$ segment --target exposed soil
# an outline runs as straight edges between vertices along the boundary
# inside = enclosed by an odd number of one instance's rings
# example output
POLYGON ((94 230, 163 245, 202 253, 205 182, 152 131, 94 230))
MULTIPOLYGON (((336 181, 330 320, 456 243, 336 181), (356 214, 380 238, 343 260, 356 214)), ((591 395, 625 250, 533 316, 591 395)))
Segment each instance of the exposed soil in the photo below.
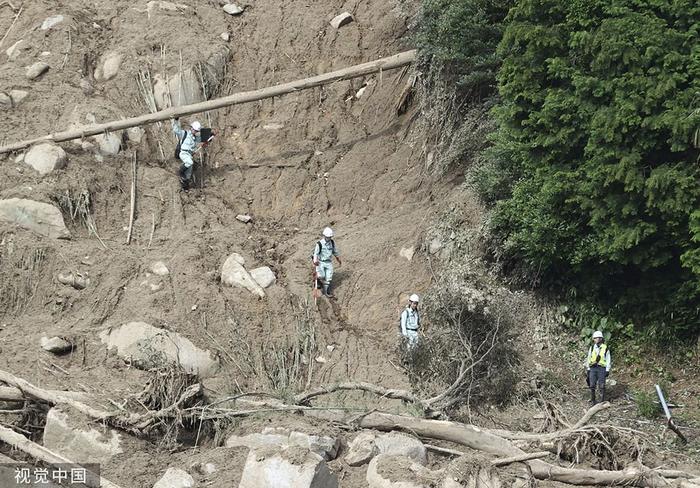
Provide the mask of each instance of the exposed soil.
MULTIPOLYGON (((52 240, 0 223, 0 367, 45 388, 85 391, 100 397, 105 406, 141 391, 149 375, 108 352, 98 337, 101 329, 137 320, 183 334, 198 346, 216 352, 223 366, 218 376, 204 381, 208 396, 217 397, 242 391, 287 391, 338 381, 366 381, 389 387, 411 389, 396 354, 398 312, 411 292, 424 293, 435 281, 427 248, 431 229, 459 201, 467 201, 458 174, 436 179, 428 167, 425 128, 416 105, 399 117, 394 109, 407 75, 399 70, 200 115, 200 120, 218 133, 204 164, 196 168, 197 187, 186 194, 179 191, 176 163, 171 156, 174 140, 168 124, 151 125, 140 145, 126 140, 119 155, 98 157, 78 143, 62 143, 69 157, 67 166, 43 177, 11 155, 0 161, 0 199, 19 197, 62 205, 73 239, 52 240), (344 264, 336 270, 336 301, 312 301, 310 254, 323 226, 332 225, 344 264), (268 265, 278 278, 261 301, 245 290, 223 286, 218 279, 222 264, 232 251, 244 255, 247 268, 268 265), (298 344, 300 329, 315 339, 291 384, 276 384, 263 369, 284 370, 280 357, 298 344), (71 219, 64 196, 76 199, 83 192, 88 192, 97 236, 78 215, 71 219), (78 346, 71 354, 57 357, 40 349, 41 336, 71 337, 78 346), (133 156, 138 162, 136 221, 131 245, 126 244, 133 156), (57 273, 74 270, 89 275, 89 287, 79 291, 56 281, 57 273), (149 272, 150 264, 160 259, 171 271, 164 279, 149 272), (416 249, 411 262, 399 254, 403 247, 416 249), (252 224, 236 221, 237 214, 251 214, 252 224), (353 96, 367 84, 360 99, 353 96)), ((149 112, 136 81, 140 73, 172 75, 229 48, 225 71, 207 96, 221 96, 302 78, 390 55, 412 47, 412 30, 419 7, 419 0, 315 1, 255 1, 236 17, 224 14, 218 1, 182 0, 174 11, 159 7, 157 2, 124 2, 65 0, 57 2, 34 0, 26 3, 0 48, 0 91, 23 89, 30 93, 16 108, 5 110, 1 142, 12 142, 65 129, 93 114, 98 122, 149 112), (117 77, 97 83, 92 76, 101 56, 110 51, 124 55, 117 77), (38 60, 48 62, 50 70, 36 81, 27 81, 24 68, 38 60), (337 30, 328 21, 342 11, 352 12, 355 21, 337 30), (29 47, 10 61, 4 51, 22 38, 29 47), (67 19, 47 31, 39 29, 45 18, 61 13, 67 19)), ((246 452, 217 447, 218 439, 207 437, 171 453, 154 442, 138 441, 102 468, 103 475, 124 487, 150 487, 170 465, 195 472, 195 464, 211 462, 222 468, 213 477, 197 476, 203 486, 237 486, 246 452)), ((253 432, 271 423, 322 433, 329 425, 296 416, 263 414, 232 426, 238 432, 253 432)), ((336 394, 318 403, 406 411, 406 405, 361 394, 336 394)), ((345 487, 365 487, 364 468, 350 468, 339 460, 330 465, 345 487)), ((548 355, 557 347, 535 353, 570 386, 574 367, 548 355)), ((532 416, 534 405, 503 414, 511 427, 532 416)), ((16 13, 0 2, 0 36, 9 30, 16 13)), ((462 221, 472 229, 479 226, 481 216, 473 212, 462 221)), ((573 418, 584 411, 583 397, 572 406, 573 418)), ((500 421, 484 416, 479 419, 497 426, 500 421)))

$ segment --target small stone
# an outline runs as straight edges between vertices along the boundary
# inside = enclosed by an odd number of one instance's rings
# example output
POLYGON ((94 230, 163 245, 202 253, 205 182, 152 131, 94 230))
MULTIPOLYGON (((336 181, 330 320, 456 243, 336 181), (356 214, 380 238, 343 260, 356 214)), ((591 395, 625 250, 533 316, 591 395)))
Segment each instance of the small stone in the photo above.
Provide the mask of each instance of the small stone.
POLYGON ((84 94, 88 96, 94 93, 94 87, 92 83, 86 78, 82 78, 80 82, 80 87, 84 94))
POLYGON ((250 273, 251 277, 259 284, 262 289, 267 288, 273 285, 276 281, 276 277, 274 273, 270 268, 265 266, 266 267, 261 267, 251 270, 250 273))
POLYGON ((126 129, 128 141, 136 144, 140 144, 145 134, 145 130, 139 127, 133 127, 126 129))
POLYGON ((118 154, 121 148, 122 138, 120 133, 110 132, 109 133, 96 135, 94 138, 98 145, 100 154, 108 156, 114 156, 118 154))
POLYGON ((49 173, 57 169, 63 168, 66 164, 67 156, 65 152, 61 147, 51 143, 40 143, 30 148, 24 159, 24 163, 35 169, 39 174, 44 175, 49 173))
POLYGON ((45 336, 41 338, 40 343, 41 347, 46 351, 56 354, 61 354, 66 353, 72 351, 74 347, 72 343, 65 339, 59 337, 55 337, 49 338, 45 336))
POLYGON ((334 345, 329 345, 325 347, 327 348, 327 349, 331 354, 334 351, 335 347, 334 345))
POLYGON ((17 59, 23 50, 28 50, 30 46, 25 40, 21 39, 16 42, 10 47, 6 51, 7 56, 11 60, 17 59))
POLYGON ((213 474, 218 470, 216 465, 212 463, 207 463, 203 466, 202 470, 205 475, 209 475, 213 474))
POLYGON ((399 253, 400 256, 405 258, 409 261, 411 261, 415 251, 413 247, 408 247, 410 248, 401 248, 400 252, 399 253))
POLYGON ((97 81, 107 81, 113 78, 117 75, 123 59, 122 54, 112 52, 104 55, 102 58, 101 62, 95 72, 94 76, 97 81))
POLYGON ((196 311, 198 309, 198 305, 196 304, 191 307, 191 311, 196 311))
POLYGON ((0 92, 0 107, 4 109, 9 109, 13 107, 13 102, 10 95, 4 92, 0 92))
POLYGON ((360 99, 364 93, 367 87, 367 85, 364 85, 356 92, 355 97, 356 99, 360 99))
POLYGON ((9 94, 10 97, 12 101, 13 106, 17 106, 18 105, 27 97, 28 93, 27 91, 21 90, 11 90, 9 94))
POLYGON ((150 271, 156 275, 161 276, 167 276, 170 272, 166 264, 162 261, 159 261, 152 263, 150 267, 150 271))
POLYGON ((439 238, 435 238, 430 242, 429 247, 429 253, 431 254, 435 254, 442 249, 443 245, 443 244, 439 238))
POLYGON ((248 215, 240 214, 236 216, 236 218, 237 220, 244 223, 248 223, 252 221, 252 217, 248 215))
POLYGON ((156 292, 161 290, 163 286, 163 283, 161 282, 157 283, 153 283, 149 284, 149 287, 152 292, 156 292))
POLYGON ((223 10, 227 13, 231 15, 239 15, 243 13, 244 9, 235 4, 228 4, 224 5, 223 10))
POLYGON ((44 62, 37 62, 26 68, 26 75, 27 79, 31 80, 35 80, 49 70, 49 65, 44 62))
POLYGON ((48 17, 48 18, 44 20, 41 26, 41 30, 47 30, 63 22, 64 20, 64 16, 62 15, 56 15, 54 16, 48 17))
POLYGON ((269 124, 263 125, 263 129, 266 130, 279 130, 285 127, 284 126, 284 125, 280 123, 271 123, 269 124))
POLYGON ((220 35, 220 36, 223 41, 228 42, 230 40, 230 36, 229 33, 225 32, 220 35))
POLYGON ((40 53, 40 56, 45 57, 51 56, 51 52, 49 51, 44 51, 40 53))
MULTIPOLYGON (((18 164, 23 163, 25 155, 25 153, 20 153, 20 154, 16 156, 14 160, 15 164, 18 164)), ((21 168, 19 168, 19 169, 21 173, 21 168)))
POLYGON ((351 14, 347 12, 344 12, 334 18, 330 22, 333 27, 337 29, 355 20, 351 14))
POLYGON ((326 363, 327 361, 324 357, 320 356, 319 356, 315 358, 315 361, 322 364, 326 363))
POLYGON ((83 275, 79 273, 68 272, 58 274, 57 278, 60 283, 71 286, 76 289, 79 290, 85 289, 90 283, 89 277, 83 275))
POLYGON ((193 477, 183 470, 178 468, 168 468, 168 469, 160 480, 153 485, 153 488, 192 488, 196 485, 193 477))

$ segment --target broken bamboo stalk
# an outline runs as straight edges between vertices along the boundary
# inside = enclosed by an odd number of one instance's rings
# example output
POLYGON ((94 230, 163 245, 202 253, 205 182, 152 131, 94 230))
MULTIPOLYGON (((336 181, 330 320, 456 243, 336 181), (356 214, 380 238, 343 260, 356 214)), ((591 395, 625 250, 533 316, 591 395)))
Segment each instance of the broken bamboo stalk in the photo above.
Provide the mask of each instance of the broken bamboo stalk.
MULTIPOLYGON (((33 442, 22 435, 6 427, 0 426, 0 440, 16 449, 21 451, 31 456, 36 459, 52 465, 71 465, 80 466, 79 463, 74 462, 40 445, 33 442)), ((102 477, 99 478, 99 483, 89 482, 91 477, 88 477, 88 483, 85 485, 91 488, 120 488, 119 486, 102 477)))
MULTIPOLYGON (((20 402, 27 401, 29 398, 18 388, 12 387, 0 386, 0 401, 15 402, 20 402)), ((54 390, 47 390, 50 394, 55 395, 62 396, 83 402, 90 401, 90 395, 81 392, 54 390)))
POLYGON ((399 68, 413 63, 417 59, 416 50, 411 50, 402 53, 308 78, 256 90, 237 93, 224 97, 212 100, 178 107, 173 107, 156 112, 121 120, 98 124, 78 129, 60 132, 7 145, 0 147, 0 154, 16 151, 44 141, 62 142, 100 134, 110 131, 120 130, 155 123, 173 118, 217 109, 234 105, 251 102, 297 92, 342 80, 346 80, 363 76, 377 72, 399 68))

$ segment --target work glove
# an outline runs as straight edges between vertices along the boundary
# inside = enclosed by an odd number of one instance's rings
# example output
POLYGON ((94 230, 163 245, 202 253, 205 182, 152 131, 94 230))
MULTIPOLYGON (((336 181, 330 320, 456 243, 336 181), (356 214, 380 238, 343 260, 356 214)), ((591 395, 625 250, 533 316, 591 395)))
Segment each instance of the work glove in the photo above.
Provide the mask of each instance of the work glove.
POLYGON ((316 266, 320 265, 319 264, 319 262, 316 258, 316 260, 313 260, 313 264, 316 266))

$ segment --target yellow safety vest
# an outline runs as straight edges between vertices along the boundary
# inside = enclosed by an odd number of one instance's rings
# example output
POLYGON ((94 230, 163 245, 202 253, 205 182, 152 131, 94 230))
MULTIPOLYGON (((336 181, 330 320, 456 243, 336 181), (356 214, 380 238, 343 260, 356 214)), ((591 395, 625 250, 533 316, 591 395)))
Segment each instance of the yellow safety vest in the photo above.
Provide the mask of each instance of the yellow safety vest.
POLYGON ((589 352, 589 358, 588 360, 589 366, 600 365, 598 366, 606 367, 607 363, 606 359, 607 347, 605 343, 599 344, 599 349, 598 354, 594 355, 594 348, 595 347, 591 346, 589 352))

